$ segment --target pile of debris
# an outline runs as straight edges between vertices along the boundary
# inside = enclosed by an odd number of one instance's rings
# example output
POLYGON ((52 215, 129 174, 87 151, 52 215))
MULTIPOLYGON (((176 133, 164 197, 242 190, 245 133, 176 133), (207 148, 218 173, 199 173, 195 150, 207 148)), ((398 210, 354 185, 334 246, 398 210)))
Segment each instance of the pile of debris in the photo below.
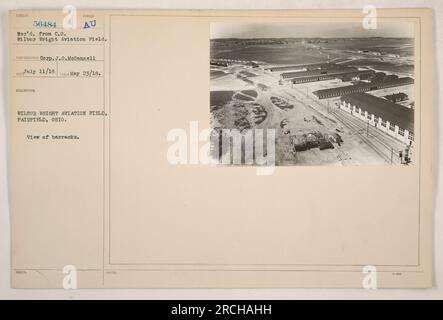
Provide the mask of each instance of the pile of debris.
POLYGON ((318 131, 315 131, 297 136, 295 135, 291 136, 291 143, 295 152, 304 151, 309 150, 315 148, 319 148, 320 150, 335 149, 333 143, 337 143, 340 146, 343 141, 340 135, 336 133, 332 135, 328 133, 324 134, 318 131))
POLYGON ((253 114, 252 117, 252 118, 255 123, 255 124, 259 124, 263 122, 267 117, 268 114, 264 107, 258 104, 253 104, 253 106, 251 110, 253 114))
POLYGON ((274 105, 283 110, 292 109, 293 109, 294 106, 285 100, 282 99, 278 97, 272 96, 270 97, 271 101, 274 105))

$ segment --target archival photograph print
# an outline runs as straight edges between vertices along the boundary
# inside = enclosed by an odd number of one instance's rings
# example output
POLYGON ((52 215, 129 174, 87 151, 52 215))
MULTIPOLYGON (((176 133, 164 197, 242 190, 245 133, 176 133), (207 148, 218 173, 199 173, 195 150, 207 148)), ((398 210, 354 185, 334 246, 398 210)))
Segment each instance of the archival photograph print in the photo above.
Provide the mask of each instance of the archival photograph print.
POLYGON ((211 155, 219 160, 225 158, 225 164, 257 164, 259 158, 265 158, 272 151, 276 165, 332 165, 337 166, 360 165, 412 165, 414 161, 414 25, 406 22, 379 22, 376 29, 365 29, 361 22, 323 23, 215 23, 211 24, 210 53, 210 122, 212 133, 211 155), (236 157, 235 150, 236 144, 241 152, 236 157))

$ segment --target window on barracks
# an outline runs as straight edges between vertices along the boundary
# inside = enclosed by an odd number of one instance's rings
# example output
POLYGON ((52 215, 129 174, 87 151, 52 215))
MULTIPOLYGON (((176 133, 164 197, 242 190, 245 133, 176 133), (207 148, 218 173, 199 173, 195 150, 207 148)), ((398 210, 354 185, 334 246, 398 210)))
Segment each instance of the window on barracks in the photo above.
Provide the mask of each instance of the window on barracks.
POLYGON ((390 130, 395 131, 395 125, 391 123, 390 124, 390 128, 389 126, 390 130))

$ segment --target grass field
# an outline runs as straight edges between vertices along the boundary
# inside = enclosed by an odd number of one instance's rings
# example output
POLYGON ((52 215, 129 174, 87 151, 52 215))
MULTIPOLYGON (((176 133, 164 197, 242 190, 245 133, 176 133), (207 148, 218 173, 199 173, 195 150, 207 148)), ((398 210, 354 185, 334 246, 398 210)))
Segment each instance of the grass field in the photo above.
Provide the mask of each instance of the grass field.
POLYGON ((212 79, 216 79, 225 75, 226 75, 226 73, 222 71, 218 70, 210 70, 210 78, 212 79))
POLYGON ((272 45, 255 45, 257 46, 235 47, 228 49, 218 50, 218 48, 211 48, 211 58, 221 58, 245 60, 262 61, 274 64, 292 64, 315 63, 324 61, 324 57, 319 51, 305 48, 297 45, 280 46, 272 45))
POLYGON ((210 103, 211 107, 213 106, 220 107, 231 101, 234 91, 211 91, 210 94, 210 103))
POLYGON ((245 94, 253 97, 256 98, 258 94, 257 93, 255 90, 242 90, 244 91, 240 91, 245 94))
POLYGON ((247 77, 255 77, 256 75, 256 74, 246 71, 240 71, 241 74, 247 77))
MULTIPOLYGON (((332 59, 344 59, 349 58, 350 52, 356 52, 360 50, 376 51, 391 54, 398 54, 402 57, 413 57, 414 53, 413 39, 405 38, 395 38, 389 39, 389 44, 386 44, 386 38, 371 38, 357 39, 333 38, 331 39, 312 40, 313 43, 307 44, 303 43, 300 39, 296 40, 288 40, 288 44, 246 44, 242 45, 235 41, 232 42, 224 41, 223 46, 213 45, 217 40, 211 40, 211 58, 222 58, 242 60, 260 61, 272 64, 302 64, 324 62, 325 58, 332 59)), ((412 66, 404 66, 400 71, 397 65, 389 62, 385 62, 368 59, 370 66, 377 67, 384 70, 391 71, 410 72, 412 66)))
POLYGON ((413 73, 414 71, 414 66, 412 65, 398 64, 391 62, 386 61, 382 61, 375 59, 358 59, 342 65, 345 65, 363 67, 368 66, 373 68, 379 70, 394 72, 409 73, 413 73))
POLYGON ((234 98, 238 100, 245 101, 254 101, 254 99, 248 96, 246 96, 240 93, 236 93, 238 94, 235 94, 234 98))

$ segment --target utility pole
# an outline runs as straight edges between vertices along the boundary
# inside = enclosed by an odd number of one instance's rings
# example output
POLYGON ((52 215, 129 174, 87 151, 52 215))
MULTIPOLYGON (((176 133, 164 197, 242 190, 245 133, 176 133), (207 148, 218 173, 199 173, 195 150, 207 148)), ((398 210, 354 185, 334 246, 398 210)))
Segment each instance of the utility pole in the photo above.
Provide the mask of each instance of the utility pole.
POLYGON ((393 162, 394 149, 392 146, 391 149, 391 165, 393 162))
POLYGON ((366 134, 368 138, 369 136, 369 120, 367 123, 367 131, 366 134))

